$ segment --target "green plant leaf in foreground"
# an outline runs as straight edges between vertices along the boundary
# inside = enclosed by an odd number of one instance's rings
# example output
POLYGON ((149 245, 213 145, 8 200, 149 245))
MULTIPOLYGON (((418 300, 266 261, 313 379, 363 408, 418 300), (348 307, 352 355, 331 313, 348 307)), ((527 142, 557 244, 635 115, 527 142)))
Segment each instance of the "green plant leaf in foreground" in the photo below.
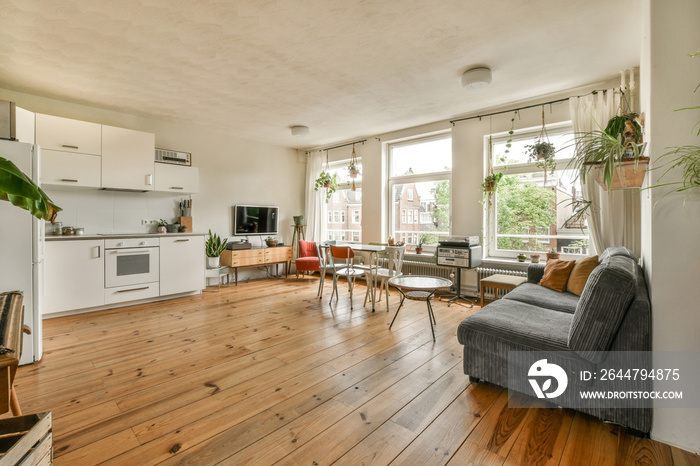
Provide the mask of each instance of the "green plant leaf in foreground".
POLYGON ((28 211, 37 218, 49 221, 53 223, 58 213, 62 209, 54 204, 48 196, 33 182, 12 162, 4 158, 0 157, 0 200, 8 201, 14 205, 28 211))

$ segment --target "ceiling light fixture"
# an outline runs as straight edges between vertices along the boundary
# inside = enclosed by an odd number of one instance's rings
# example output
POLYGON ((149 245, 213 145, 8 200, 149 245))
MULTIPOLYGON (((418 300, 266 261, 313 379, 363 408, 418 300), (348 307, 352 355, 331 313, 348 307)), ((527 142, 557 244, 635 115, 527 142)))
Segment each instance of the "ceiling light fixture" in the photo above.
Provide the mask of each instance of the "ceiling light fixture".
POLYGON ((492 81, 492 74, 490 69, 486 67, 478 67, 476 68, 470 69, 464 72, 461 79, 462 85, 467 91, 473 92, 481 90, 487 87, 492 81))
POLYGON ((309 127, 300 125, 296 125, 291 127, 291 133, 293 136, 302 137, 307 136, 311 133, 309 127))

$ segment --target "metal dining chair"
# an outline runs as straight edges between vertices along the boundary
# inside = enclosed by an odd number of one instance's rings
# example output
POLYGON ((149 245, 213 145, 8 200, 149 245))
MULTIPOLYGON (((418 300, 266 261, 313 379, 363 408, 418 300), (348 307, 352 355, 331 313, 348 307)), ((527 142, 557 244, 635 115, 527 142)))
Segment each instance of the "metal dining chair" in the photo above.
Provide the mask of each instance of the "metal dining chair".
POLYGON ((358 277, 366 276, 367 270, 355 268, 354 263, 355 253, 349 246, 340 246, 330 245, 328 255, 329 265, 332 269, 333 275, 333 291, 330 299, 331 303, 334 295, 338 299, 337 282, 338 276, 345 276, 348 283, 350 298, 350 308, 353 309, 352 299, 353 295, 354 280, 358 277))
MULTIPOLYGON (((402 268, 405 252, 405 246, 386 246, 386 257, 387 267, 367 270, 368 280, 377 280, 380 282, 379 287, 380 295, 379 299, 381 299, 382 287, 386 298, 387 313, 389 309, 389 285, 388 281, 390 278, 402 276, 402 268)), ((365 295, 364 304, 366 304, 370 291, 370 286, 365 295)))

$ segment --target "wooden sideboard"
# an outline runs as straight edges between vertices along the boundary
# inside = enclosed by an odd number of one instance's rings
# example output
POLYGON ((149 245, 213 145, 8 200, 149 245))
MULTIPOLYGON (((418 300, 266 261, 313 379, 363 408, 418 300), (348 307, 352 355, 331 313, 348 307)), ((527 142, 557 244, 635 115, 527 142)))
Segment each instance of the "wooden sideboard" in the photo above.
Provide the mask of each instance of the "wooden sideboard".
POLYGON ((221 265, 227 266, 234 269, 235 283, 237 286, 238 276, 238 268, 243 267, 273 265, 285 263, 285 275, 288 275, 290 263, 293 259, 293 250, 292 246, 279 246, 271 248, 258 248, 235 250, 225 250, 221 256, 221 265))

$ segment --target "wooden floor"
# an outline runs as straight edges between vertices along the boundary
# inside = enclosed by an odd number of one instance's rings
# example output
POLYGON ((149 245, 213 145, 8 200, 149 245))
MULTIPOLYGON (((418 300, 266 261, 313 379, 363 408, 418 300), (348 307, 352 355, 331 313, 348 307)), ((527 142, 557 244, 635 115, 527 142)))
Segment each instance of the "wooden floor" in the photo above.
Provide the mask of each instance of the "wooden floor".
POLYGON ((363 285, 357 285, 354 310, 350 310, 347 289, 341 286, 339 304, 328 307, 329 286, 322 302, 315 297, 317 278, 262 279, 192 297, 48 320, 44 322, 45 354, 41 364, 20 369, 15 385, 24 413, 53 411, 55 465, 234 464, 381 464, 576 464, 589 465, 640 464, 675 465, 698 464, 698 457, 657 442, 635 438, 619 428, 569 410, 537 408, 508 409, 505 391, 491 384, 470 384, 462 369, 462 348, 456 340, 457 324, 474 310, 458 305, 434 304, 437 342, 433 344, 424 302, 409 302, 390 331, 388 327, 399 298, 393 293, 391 314, 381 304, 376 313, 362 307, 363 285))

